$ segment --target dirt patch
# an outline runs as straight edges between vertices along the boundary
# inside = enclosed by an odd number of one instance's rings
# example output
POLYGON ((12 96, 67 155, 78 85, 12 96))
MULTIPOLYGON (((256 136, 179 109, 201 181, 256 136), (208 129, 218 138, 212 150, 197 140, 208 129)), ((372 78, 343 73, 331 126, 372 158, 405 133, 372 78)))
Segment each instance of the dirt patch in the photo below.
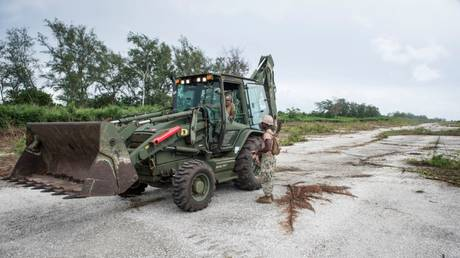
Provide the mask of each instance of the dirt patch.
POLYGON ((25 137, 25 129, 21 128, 7 128, 9 129, 0 130, 0 153, 8 153, 15 152, 16 147, 21 140, 26 138, 25 137))
POLYGON ((11 170, 13 169, 18 157, 14 154, 9 154, 11 155, 4 155, 0 156, 0 177, 3 177, 9 175, 11 170))
POLYGON ((392 166, 375 163, 370 161, 371 160, 377 158, 382 158, 386 156, 390 156, 403 153, 404 152, 398 151, 394 151, 386 153, 385 153, 368 156, 364 158, 360 158, 358 163, 351 164, 354 166, 366 166, 371 165, 369 166, 386 167, 392 167, 392 166))
POLYGON ((303 170, 299 168, 294 166, 277 166, 276 168, 276 172, 286 172, 297 171, 301 171, 303 170))
POLYGON ((357 174, 353 175, 350 175, 346 177, 355 178, 362 178, 371 177, 374 175, 366 174, 357 174))
POLYGON ((419 173, 420 174, 424 177, 428 179, 442 181, 449 183, 456 186, 460 187, 460 172, 459 170, 447 169, 428 167, 417 167, 413 169, 406 169, 406 171, 411 172, 419 173))
POLYGON ((17 149, 23 146, 19 146, 21 142, 25 137, 25 130, 21 128, 7 128, 9 129, 0 130, 0 177, 7 176, 13 168, 18 158, 17 149))
POLYGON ((460 187, 460 158, 459 154, 455 153, 443 154, 436 154, 436 150, 439 144, 439 138, 435 143, 434 148, 435 148, 434 152, 430 158, 422 159, 410 159, 406 160, 407 163, 416 167, 413 171, 421 174, 428 179, 439 180, 447 182, 460 187))
POLYGON ((355 197, 352 193, 348 191, 349 187, 345 186, 334 186, 322 184, 306 185, 301 185, 302 181, 297 183, 287 185, 287 190, 284 196, 278 199, 275 199, 275 201, 279 206, 283 207, 283 211, 287 217, 280 223, 284 230, 285 229, 287 233, 292 233, 294 230, 294 223, 299 213, 299 209, 308 209, 314 212, 315 210, 310 202, 316 199, 317 200, 322 200, 326 201, 331 202, 331 200, 327 198, 323 197, 323 193, 335 194, 339 194, 344 195, 355 197))
POLYGON ((364 178, 371 177, 374 175, 366 174, 356 174, 352 175, 340 176, 327 175, 322 178, 326 178, 324 179, 332 178, 341 178, 345 177, 352 178, 364 178))
POLYGON ((132 208, 138 209, 141 207, 145 206, 152 203, 161 201, 165 199, 165 197, 161 196, 159 197, 157 197, 149 199, 131 198, 128 200, 130 201, 129 205, 127 209, 134 209, 132 208))
POLYGON ((342 178, 342 176, 335 176, 331 175, 327 175, 323 177, 324 179, 337 178, 342 178))

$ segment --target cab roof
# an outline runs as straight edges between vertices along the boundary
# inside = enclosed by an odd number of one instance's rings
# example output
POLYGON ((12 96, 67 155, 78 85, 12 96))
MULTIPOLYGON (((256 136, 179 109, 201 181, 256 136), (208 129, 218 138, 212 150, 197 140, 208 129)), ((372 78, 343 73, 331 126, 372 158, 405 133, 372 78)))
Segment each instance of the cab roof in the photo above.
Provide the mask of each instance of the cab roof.
POLYGON ((200 77, 205 77, 209 75, 213 76, 213 80, 220 77, 221 78, 225 81, 245 80, 254 81, 255 83, 255 80, 253 79, 241 76, 223 73, 198 73, 200 74, 195 74, 177 77, 177 79, 181 79, 180 80, 184 79, 200 77))

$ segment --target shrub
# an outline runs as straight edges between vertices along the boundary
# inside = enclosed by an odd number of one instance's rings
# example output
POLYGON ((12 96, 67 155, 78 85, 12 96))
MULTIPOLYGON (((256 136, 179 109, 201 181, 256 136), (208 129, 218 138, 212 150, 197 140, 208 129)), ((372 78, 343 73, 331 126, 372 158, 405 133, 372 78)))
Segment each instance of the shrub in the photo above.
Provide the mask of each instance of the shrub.
POLYGON ((109 106, 102 108, 77 108, 73 105, 63 106, 44 107, 33 105, 0 105, 0 128, 6 128, 12 126, 23 126, 28 122, 52 122, 83 121, 95 121, 116 119, 132 115, 141 114, 158 111, 160 107, 156 106, 133 107, 123 106, 109 106))
POLYGON ((53 105, 53 101, 51 95, 43 91, 36 88, 31 88, 26 90, 22 90, 15 94, 14 95, 10 94, 8 103, 11 104, 30 104, 42 106, 51 106, 53 105))

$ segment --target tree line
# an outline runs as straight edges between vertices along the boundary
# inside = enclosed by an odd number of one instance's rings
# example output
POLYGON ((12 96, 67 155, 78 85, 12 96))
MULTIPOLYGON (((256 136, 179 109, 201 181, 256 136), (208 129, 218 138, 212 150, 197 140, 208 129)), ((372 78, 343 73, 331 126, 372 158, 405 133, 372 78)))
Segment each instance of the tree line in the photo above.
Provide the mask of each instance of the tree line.
POLYGON ((282 112, 287 118, 295 120, 301 120, 307 116, 311 116, 331 118, 338 117, 349 117, 362 118, 377 117, 381 116, 379 109, 375 106, 363 103, 350 102, 342 98, 337 99, 328 99, 315 103, 316 108, 312 112, 308 113, 302 111, 298 108, 292 107, 286 109, 286 112, 282 112))
POLYGON ((343 98, 339 98, 332 100, 328 99, 315 103, 316 110, 312 112, 312 115, 319 115, 329 117, 341 116, 346 117, 373 117, 380 116, 381 114, 378 107, 369 104, 363 103, 359 103, 348 101, 343 98))
POLYGON ((60 102, 81 107, 98 107, 114 104, 138 105, 144 101, 146 105, 170 105, 173 79, 178 76, 206 72, 221 72, 245 76, 249 70, 249 64, 242 55, 242 50, 238 48, 229 48, 224 55, 214 58, 207 57, 203 50, 193 44, 184 36, 180 37, 177 45, 171 45, 141 33, 130 32, 126 37, 130 47, 125 55, 112 51, 97 36, 94 30, 82 25, 67 24, 57 19, 44 21, 46 26, 51 32, 49 37, 42 33, 38 33, 37 37, 30 36, 27 28, 12 28, 7 31, 5 39, 0 41, 0 99, 2 103, 18 104, 27 103, 42 105, 49 105, 53 103, 51 96, 45 91, 53 91, 60 102), (46 57, 46 62, 39 62, 35 48, 37 44, 42 47, 42 52, 46 57))

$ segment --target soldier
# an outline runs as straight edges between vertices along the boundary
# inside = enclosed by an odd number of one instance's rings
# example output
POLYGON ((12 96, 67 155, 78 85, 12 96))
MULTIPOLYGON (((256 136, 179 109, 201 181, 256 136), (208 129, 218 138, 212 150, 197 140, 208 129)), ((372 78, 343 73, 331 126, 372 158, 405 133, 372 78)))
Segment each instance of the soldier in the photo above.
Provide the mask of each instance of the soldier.
POLYGON ((260 179, 264 194, 264 196, 259 197, 255 202, 262 203, 272 203, 273 199, 272 192, 273 189, 272 176, 275 169, 276 163, 275 157, 272 152, 273 147, 274 135, 273 129, 274 123, 273 117, 269 115, 265 115, 260 125, 264 133, 262 137, 264 141, 264 148, 257 153, 253 153, 258 157, 261 153, 260 168, 261 170, 260 175, 260 179))
POLYGON ((232 121, 235 119, 236 111, 234 103, 233 105, 232 97, 231 95, 227 95, 225 98, 225 104, 226 112, 230 121, 232 121))

